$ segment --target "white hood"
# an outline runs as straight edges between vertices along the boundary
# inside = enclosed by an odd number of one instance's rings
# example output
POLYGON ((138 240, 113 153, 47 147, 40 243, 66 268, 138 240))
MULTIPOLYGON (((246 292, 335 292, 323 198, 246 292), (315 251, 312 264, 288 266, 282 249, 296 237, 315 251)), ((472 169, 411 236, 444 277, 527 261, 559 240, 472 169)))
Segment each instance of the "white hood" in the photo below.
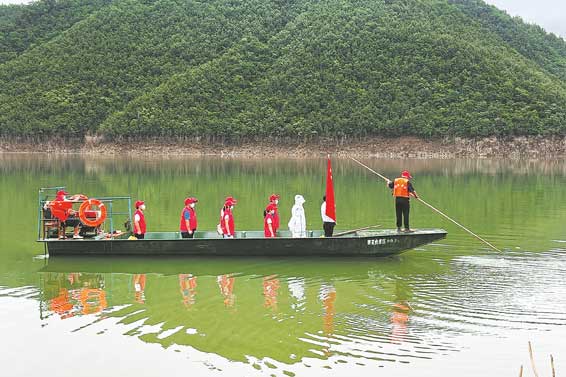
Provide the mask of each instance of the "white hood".
POLYGON ((292 215, 290 220, 288 224, 289 229, 292 233, 292 237, 306 237, 306 221, 304 209, 302 205, 306 202, 302 195, 295 195, 295 205, 291 208, 292 215))

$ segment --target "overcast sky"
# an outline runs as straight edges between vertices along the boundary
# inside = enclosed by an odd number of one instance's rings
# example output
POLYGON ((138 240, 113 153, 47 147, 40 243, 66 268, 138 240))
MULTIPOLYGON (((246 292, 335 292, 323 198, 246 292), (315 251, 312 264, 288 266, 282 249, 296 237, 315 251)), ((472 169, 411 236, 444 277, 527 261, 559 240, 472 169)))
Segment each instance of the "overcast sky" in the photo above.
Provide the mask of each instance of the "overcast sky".
MULTIPOLYGON (((529 23, 535 23, 541 26, 546 30, 566 38, 566 0, 483 0, 496 6, 501 9, 506 10, 511 16, 519 16, 529 23)), ((30 0, 0 0, 0 4, 26 3, 30 0)))
POLYGON ((520 16, 525 22, 537 24, 541 26, 547 31, 561 36, 566 39, 566 0, 483 0, 506 11, 513 16, 520 16))

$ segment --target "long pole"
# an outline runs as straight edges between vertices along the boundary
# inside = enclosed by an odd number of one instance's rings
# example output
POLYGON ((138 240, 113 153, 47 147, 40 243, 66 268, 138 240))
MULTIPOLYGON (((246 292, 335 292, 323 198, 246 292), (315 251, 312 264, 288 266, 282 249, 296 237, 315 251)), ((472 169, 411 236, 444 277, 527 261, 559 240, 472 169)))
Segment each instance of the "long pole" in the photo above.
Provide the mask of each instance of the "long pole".
POLYGON ((373 226, 369 226, 352 230, 341 232, 334 235, 334 237, 336 237, 353 233, 360 231, 369 229, 376 228, 380 227, 382 225, 371 225, 373 226))
MULTIPOLYGON (((441 215, 461 228, 479 240, 483 242, 491 248, 501 253, 501 250, 496 247, 464 226, 442 212, 423 200, 419 198, 414 198, 418 201, 422 203, 437 213, 441 215)), ((382 175, 377 172, 353 157, 349 157, 349 158, 378 176, 383 179, 387 182, 391 182, 388 178, 382 175)))

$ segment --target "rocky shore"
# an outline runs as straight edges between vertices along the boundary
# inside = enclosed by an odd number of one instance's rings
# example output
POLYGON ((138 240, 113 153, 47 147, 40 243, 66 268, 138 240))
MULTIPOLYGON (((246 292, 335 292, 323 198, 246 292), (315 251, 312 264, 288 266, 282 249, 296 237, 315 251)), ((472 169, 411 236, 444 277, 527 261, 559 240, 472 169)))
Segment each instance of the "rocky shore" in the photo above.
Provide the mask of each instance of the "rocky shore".
POLYGON ((51 139, 47 141, 0 139, 0 153, 48 153, 98 155, 117 155, 194 156, 249 157, 261 158, 267 156, 275 157, 298 158, 316 157, 328 153, 339 156, 354 156, 370 158, 418 158, 422 159, 433 158, 496 158, 529 159, 550 159, 566 157, 566 137, 516 137, 500 138, 494 137, 473 139, 463 138, 426 139, 411 137, 390 138, 378 137, 359 139, 326 140, 322 139, 305 142, 282 140, 243 141, 239 143, 211 142, 197 139, 169 140, 158 139, 127 141, 105 141, 98 138, 87 137, 83 140, 59 140, 51 139))

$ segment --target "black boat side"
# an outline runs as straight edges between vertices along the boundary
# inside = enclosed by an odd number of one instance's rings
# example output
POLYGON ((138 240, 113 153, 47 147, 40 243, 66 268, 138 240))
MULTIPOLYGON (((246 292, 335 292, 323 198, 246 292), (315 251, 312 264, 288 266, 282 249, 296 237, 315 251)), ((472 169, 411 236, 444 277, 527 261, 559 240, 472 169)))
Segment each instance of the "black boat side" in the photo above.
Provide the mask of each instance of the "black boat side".
POLYGON ((383 230, 361 231, 348 236, 324 238, 318 236, 320 232, 310 232, 310 237, 302 238, 281 237, 277 238, 263 238, 259 231, 238 232, 235 239, 223 239, 212 232, 198 232, 195 239, 181 239, 178 232, 162 232, 148 233, 145 240, 110 239, 59 240, 53 239, 39 240, 45 242, 50 256, 74 255, 107 256, 125 256, 129 255, 146 256, 166 255, 171 256, 241 256, 286 257, 324 256, 329 257, 378 257, 396 254, 445 238, 448 232, 441 229, 420 229, 410 233, 404 233, 393 230, 383 230))

